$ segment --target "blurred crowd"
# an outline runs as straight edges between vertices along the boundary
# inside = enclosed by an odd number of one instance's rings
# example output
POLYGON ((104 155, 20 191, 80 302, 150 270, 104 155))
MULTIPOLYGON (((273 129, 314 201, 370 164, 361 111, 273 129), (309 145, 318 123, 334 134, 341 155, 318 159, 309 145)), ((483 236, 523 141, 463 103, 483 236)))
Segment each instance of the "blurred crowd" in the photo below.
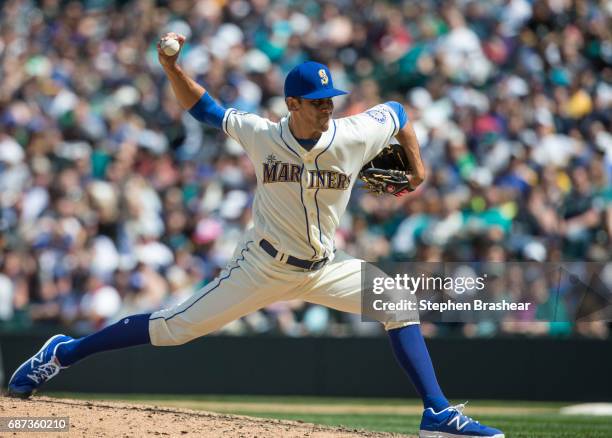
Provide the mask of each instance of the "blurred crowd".
MULTIPOLYGON (((0 320, 3 329, 64 325, 74 332, 87 333, 128 314, 154 310, 176 304, 213 279, 229 259, 235 245, 250 222, 255 183, 254 170, 238 144, 193 119, 179 108, 157 60, 156 44, 162 33, 172 30, 188 37, 179 62, 225 106, 258 113, 275 120, 287 113, 282 94, 285 73, 307 58, 329 64, 336 86, 352 93, 336 100, 335 117, 358 113, 387 99, 403 102, 417 133, 428 170, 427 182, 416 192, 403 198, 375 197, 356 189, 337 235, 337 246, 364 260, 537 261, 575 260, 610 263, 612 243, 612 4, 606 0, 426 0, 422 1, 318 0, 121 0, 6 0, 0 5, 0 320)), ((222 329, 226 333, 283 333, 291 336, 378 334, 380 325, 360 322, 360 318, 296 301, 272 305, 222 329)), ((487 336, 507 333, 556 334, 554 324, 520 325, 509 321, 486 330, 487 336)), ((605 323, 570 326, 560 332, 605 337, 609 329, 605 323)), ((424 329, 430 336, 452 329, 428 324, 424 329)), ((482 331, 464 325, 463 335, 477 335, 482 331)))

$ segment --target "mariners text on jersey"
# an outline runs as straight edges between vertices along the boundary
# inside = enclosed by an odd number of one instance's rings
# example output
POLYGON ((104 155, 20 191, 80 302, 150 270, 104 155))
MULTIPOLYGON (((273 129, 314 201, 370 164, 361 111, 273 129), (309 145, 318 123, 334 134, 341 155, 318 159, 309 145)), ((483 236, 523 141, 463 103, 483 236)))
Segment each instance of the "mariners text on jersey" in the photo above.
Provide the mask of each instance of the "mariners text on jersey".
MULTIPOLYGON (((293 163, 282 162, 276 159, 275 155, 269 155, 266 160, 262 165, 263 184, 282 182, 287 183, 299 183, 302 176, 302 169, 300 165, 293 163)), ((308 170, 308 188, 346 190, 350 187, 351 180, 351 176, 339 171, 327 170, 308 170)))

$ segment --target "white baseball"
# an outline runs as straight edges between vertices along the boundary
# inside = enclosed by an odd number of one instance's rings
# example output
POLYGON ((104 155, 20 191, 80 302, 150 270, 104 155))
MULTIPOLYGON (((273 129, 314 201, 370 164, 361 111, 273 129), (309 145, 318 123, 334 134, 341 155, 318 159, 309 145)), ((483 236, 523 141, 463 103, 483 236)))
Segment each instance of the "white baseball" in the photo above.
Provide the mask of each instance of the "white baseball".
POLYGON ((178 39, 169 38, 161 41, 161 48, 165 55, 169 56, 173 56, 177 54, 180 48, 180 45, 178 39))

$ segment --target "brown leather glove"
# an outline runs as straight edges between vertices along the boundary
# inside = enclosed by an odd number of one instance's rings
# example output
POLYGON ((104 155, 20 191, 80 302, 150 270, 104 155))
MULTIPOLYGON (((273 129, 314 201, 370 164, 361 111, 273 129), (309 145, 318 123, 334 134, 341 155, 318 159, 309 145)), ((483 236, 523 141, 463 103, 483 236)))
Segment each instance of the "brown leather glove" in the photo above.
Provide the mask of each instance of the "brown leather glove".
POLYGON ((391 144, 382 150, 374 159, 363 166, 359 174, 359 178, 365 183, 366 189, 375 194, 390 194, 398 197, 414 190, 409 180, 410 170, 405 152, 402 146, 397 144, 391 144))

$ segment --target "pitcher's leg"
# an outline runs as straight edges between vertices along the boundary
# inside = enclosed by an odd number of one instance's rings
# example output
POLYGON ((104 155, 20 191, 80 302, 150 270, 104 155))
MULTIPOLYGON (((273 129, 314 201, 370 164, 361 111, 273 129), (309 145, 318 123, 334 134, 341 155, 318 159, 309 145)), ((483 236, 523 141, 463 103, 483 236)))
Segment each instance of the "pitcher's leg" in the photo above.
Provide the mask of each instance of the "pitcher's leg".
POLYGON ((69 366, 81 359, 95 353, 149 343, 149 313, 128 317, 93 334, 79 339, 74 339, 69 336, 59 334, 52 337, 42 346, 40 350, 18 367, 11 377, 8 383, 8 395, 21 398, 27 398, 31 395, 44 383, 58 374, 60 370, 69 366))
POLYGON ((268 275, 270 271, 265 269, 269 260, 260 261, 261 254, 253 255, 259 251, 247 244, 237 251, 237 257, 217 279, 183 303, 173 308, 149 314, 135 315, 127 317, 91 335, 76 340, 66 335, 55 335, 44 344, 41 349, 19 367, 9 381, 9 394, 16 397, 27 398, 43 384, 55 376, 64 368, 89 355, 100 352, 137 345, 151 343, 155 345, 177 345, 206 334, 237 318, 247 314, 281 298, 285 294, 295 288, 293 273, 268 275))
POLYGON ((71 365, 82 359, 95 353, 151 343, 150 342, 149 329, 149 322, 150 314, 140 314, 126 317, 115 323, 99 331, 84 337, 59 344, 55 352, 57 358, 62 367, 66 367, 71 365))
POLYGON ((311 303, 318 304, 348 313, 361 314, 361 266, 362 260, 356 259, 339 250, 333 262, 326 266, 316 273, 309 285, 309 290, 302 298, 306 301, 311 303))
POLYGON ((214 280, 178 306, 156 312, 151 315, 149 328, 152 345, 159 346, 179 345, 219 329, 230 322, 244 316, 283 298, 286 293, 295 287, 290 273, 281 278, 271 276, 266 269, 269 256, 253 243, 249 242, 238 254, 236 261, 232 263, 214 280))
POLYGON ((420 324, 413 324, 401 328, 391 329, 387 331, 395 356, 399 364, 402 368, 409 376, 421 398, 426 409, 430 407, 436 411, 439 411, 449 406, 449 402, 445 397, 438 383, 433 365, 424 340, 420 330, 420 324))
MULTIPOLYGON (((438 384, 433 366, 424 340, 421 333, 417 314, 413 320, 400 322, 388 322, 384 324, 389 336, 395 356, 400 365, 409 376, 423 401, 425 408, 431 407, 437 411, 450 406, 438 384)), ((363 261, 349 256, 340 251, 333 263, 325 267, 320 274, 315 277, 312 283, 312 290, 303 297, 306 301, 322 305, 346 312, 361 314, 361 289, 363 261)), ((386 275, 381 271, 380 276, 386 275)))
MULTIPOLYGON (((308 302, 321 305, 345 312, 357 314, 362 314, 362 304, 361 295, 363 260, 355 258, 339 250, 333 262, 325 267, 315 275, 309 285, 309 291, 300 298, 308 302)), ((416 312, 413 318, 407 321, 394 321, 382 322, 386 330, 394 329, 420 323, 416 312)), ((387 276, 384 272, 380 270, 380 276, 387 276)))

